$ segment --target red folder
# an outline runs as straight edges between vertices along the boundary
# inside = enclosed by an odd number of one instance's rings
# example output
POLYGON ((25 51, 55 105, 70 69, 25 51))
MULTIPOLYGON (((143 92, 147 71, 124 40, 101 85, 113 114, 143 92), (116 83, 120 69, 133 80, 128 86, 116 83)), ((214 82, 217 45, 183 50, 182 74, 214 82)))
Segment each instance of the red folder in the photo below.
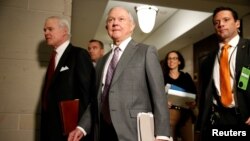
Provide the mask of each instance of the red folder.
POLYGON ((78 121, 79 105, 79 99, 74 99, 76 100, 69 100, 61 101, 59 105, 61 117, 61 121, 63 126, 63 131, 64 129, 63 133, 64 135, 68 135, 70 132, 76 128, 78 121))

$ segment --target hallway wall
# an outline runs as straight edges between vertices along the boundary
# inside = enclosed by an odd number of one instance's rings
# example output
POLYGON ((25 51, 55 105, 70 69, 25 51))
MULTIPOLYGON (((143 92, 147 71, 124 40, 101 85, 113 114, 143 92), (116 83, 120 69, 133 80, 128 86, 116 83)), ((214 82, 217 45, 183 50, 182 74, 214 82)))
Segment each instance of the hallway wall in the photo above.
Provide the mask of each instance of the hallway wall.
POLYGON ((60 15, 67 16, 70 20, 71 16, 71 4, 72 0, 0 0, 0 25, 1 29, 0 40, 0 112, 0 141, 34 141, 38 136, 37 132, 39 128, 38 122, 40 109, 39 105, 41 88, 46 69, 48 62, 50 49, 44 44, 43 30, 43 26, 45 18, 52 15, 60 15))

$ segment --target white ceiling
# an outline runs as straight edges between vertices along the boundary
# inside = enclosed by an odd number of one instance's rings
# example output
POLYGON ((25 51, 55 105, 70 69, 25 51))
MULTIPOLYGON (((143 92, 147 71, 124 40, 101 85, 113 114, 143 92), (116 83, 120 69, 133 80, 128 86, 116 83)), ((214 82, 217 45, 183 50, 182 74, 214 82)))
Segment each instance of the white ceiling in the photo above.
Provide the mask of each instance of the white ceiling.
POLYGON ((122 6, 126 8, 131 12, 135 19, 137 26, 138 24, 135 10, 135 6, 142 5, 142 3, 157 6, 159 9, 156 20, 155 26, 152 32, 147 34, 142 32, 138 25, 134 32, 133 37, 136 41, 145 43, 153 45, 158 48, 160 57, 168 51, 174 49, 178 50, 179 49, 191 45, 201 39, 206 37, 210 35, 214 32, 211 21, 211 17, 212 11, 215 7, 220 6, 229 6, 235 9, 239 12, 240 17, 250 13, 250 0, 188 0, 147 0, 149 1, 141 0, 102 0, 101 2, 98 0, 84 0, 84 2, 81 0, 73 0, 72 19, 72 39, 74 43, 80 46, 86 47, 89 39, 93 38, 98 39, 104 42, 106 51, 110 50, 109 49, 109 44, 113 42, 111 40, 108 36, 105 27, 105 21, 107 13, 110 8, 114 6, 122 6))

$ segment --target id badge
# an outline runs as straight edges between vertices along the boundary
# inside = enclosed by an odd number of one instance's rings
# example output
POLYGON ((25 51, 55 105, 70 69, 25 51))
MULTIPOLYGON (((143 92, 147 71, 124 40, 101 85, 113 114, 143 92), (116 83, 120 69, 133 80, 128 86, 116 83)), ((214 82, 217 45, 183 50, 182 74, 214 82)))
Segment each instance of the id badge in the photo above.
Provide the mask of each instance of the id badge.
POLYGON ((245 67, 242 67, 242 69, 239 80, 238 84, 238 88, 243 89, 241 90, 246 90, 248 85, 250 74, 250 69, 245 67))

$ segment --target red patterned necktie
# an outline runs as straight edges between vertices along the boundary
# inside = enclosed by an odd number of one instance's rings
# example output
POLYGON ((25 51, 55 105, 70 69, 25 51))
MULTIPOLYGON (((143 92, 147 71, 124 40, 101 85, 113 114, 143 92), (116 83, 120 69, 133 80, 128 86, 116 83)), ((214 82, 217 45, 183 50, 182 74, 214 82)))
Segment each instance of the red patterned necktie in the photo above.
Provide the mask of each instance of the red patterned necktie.
POLYGON ((49 65, 48 69, 47 80, 50 81, 54 73, 55 69, 55 61, 56 51, 53 51, 51 56, 49 65))
POLYGON ((47 109, 47 101, 48 93, 48 89, 50 85, 52 76, 53 76, 55 69, 55 57, 57 52, 55 51, 53 51, 51 55, 50 61, 49 64, 47 71, 45 82, 45 89, 43 95, 44 95, 43 98, 43 105, 44 109, 47 109))

